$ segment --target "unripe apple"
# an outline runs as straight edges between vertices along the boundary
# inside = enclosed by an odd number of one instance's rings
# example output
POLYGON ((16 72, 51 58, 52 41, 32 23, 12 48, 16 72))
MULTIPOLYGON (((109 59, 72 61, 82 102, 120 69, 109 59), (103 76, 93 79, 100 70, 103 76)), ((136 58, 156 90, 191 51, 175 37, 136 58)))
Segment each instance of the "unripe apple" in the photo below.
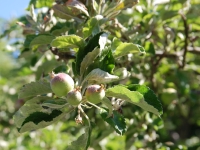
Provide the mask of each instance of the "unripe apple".
POLYGON ((53 74, 52 72, 51 76, 52 78, 50 84, 52 90, 55 94, 55 95, 59 97, 66 96, 68 92, 72 90, 73 88, 74 90, 74 82, 72 78, 67 74, 63 73, 53 74))
POLYGON ((103 98, 105 97, 105 92, 104 87, 103 85, 99 86, 101 85, 91 85, 87 87, 85 95, 88 101, 93 103, 95 104, 100 103, 103 98))
POLYGON ((71 105, 76 106, 81 102, 82 98, 82 96, 78 88, 73 90, 69 92, 68 91, 67 98, 67 102, 71 105))

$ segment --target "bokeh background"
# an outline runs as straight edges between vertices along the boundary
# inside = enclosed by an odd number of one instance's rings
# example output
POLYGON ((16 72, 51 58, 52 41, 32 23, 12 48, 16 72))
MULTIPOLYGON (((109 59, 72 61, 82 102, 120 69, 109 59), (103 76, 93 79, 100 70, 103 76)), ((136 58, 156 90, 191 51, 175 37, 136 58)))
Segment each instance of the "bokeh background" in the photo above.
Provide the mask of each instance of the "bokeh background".
MULTIPOLYGON (((88 114, 96 124, 96 126, 93 131, 91 149, 97 150, 101 149, 106 150, 156 150, 177 150, 181 149, 196 150, 200 150, 200 65, 200 10, 200 0, 163 0, 162 2, 157 0, 140 0, 140 3, 132 9, 124 10, 117 18, 120 24, 128 30, 124 31, 117 27, 111 27, 107 26, 107 30, 111 31, 117 37, 125 41, 137 43, 145 47, 147 53, 144 57, 135 55, 128 67, 132 73, 131 79, 127 82, 145 84, 153 89, 160 100, 163 106, 164 113, 161 119, 132 105, 123 105, 123 111, 128 124, 127 133, 123 136, 119 136, 111 129, 107 125, 103 124, 101 119, 94 109, 88 112, 88 114)), ((21 27, 16 24, 17 21, 24 21, 25 15, 30 13, 25 10, 29 4, 29 0, 22 0, 18 1, 1 1, 0 8, 0 150, 60 150, 67 149, 66 146, 80 135, 83 131, 81 125, 77 125, 74 120, 76 115, 75 113, 65 117, 59 122, 46 128, 35 131, 19 134, 12 119, 13 114, 23 105, 24 100, 18 98, 17 94, 22 85, 36 80, 36 74, 40 71, 36 70, 44 66, 38 66, 39 56, 38 52, 22 53, 23 49, 23 43, 25 39, 21 27)), ((45 13, 44 9, 38 13, 45 13)))

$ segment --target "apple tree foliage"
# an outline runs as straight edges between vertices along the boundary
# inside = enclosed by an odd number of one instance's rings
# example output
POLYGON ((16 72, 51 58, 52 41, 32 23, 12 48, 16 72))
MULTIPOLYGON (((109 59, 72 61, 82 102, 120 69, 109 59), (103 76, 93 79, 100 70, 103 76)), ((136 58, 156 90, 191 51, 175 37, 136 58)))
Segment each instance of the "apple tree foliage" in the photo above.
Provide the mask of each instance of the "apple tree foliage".
MULTIPOLYGON (((69 150, 84 150, 89 148, 100 149, 102 140, 111 135, 124 137, 125 143, 124 149, 150 148, 154 149, 175 148, 183 149, 187 146, 178 139, 185 138, 191 134, 188 128, 192 124, 199 125, 194 121, 190 121, 189 115, 194 113, 189 106, 195 105, 199 99, 197 98, 198 92, 199 71, 198 66, 194 63, 199 61, 194 54, 199 54, 198 43, 198 36, 200 25, 194 20, 196 10, 200 3, 194 0, 193 1, 181 0, 181 2, 175 0, 163 2, 154 0, 145 2, 136 0, 59 0, 31 0, 27 9, 29 14, 17 20, 17 25, 12 25, 13 29, 9 29, 5 31, 2 37, 9 35, 11 31, 18 29, 22 31, 24 38, 22 43, 20 38, 15 44, 20 50, 20 58, 24 60, 22 68, 18 73, 29 75, 35 78, 29 82, 23 81, 18 91, 18 100, 23 102, 13 116, 14 123, 19 133, 32 132, 60 122, 71 123, 72 125, 65 130, 69 131, 75 126, 76 130, 82 133, 73 137, 73 133, 71 134, 74 139, 64 147, 69 150), (71 76, 75 82, 75 87, 79 88, 83 97, 81 103, 76 106, 68 104, 66 96, 58 97, 53 92, 50 85, 51 78, 50 74, 52 71, 56 73, 64 72, 71 76), (100 103, 96 104, 89 102, 85 96, 85 92, 88 86, 93 84, 97 84, 103 86, 105 91, 105 96, 100 103), (169 121, 171 116, 175 121, 169 121), (186 129, 183 135, 180 131, 186 129), (170 138, 165 134, 171 134, 170 138), (178 113, 173 115, 173 111, 178 113), (182 119, 178 119, 180 114, 182 119), (189 101, 190 105, 185 104, 189 101)), ((111 147, 117 150, 117 146, 111 147)), ((105 148, 109 148, 108 144, 105 148)))

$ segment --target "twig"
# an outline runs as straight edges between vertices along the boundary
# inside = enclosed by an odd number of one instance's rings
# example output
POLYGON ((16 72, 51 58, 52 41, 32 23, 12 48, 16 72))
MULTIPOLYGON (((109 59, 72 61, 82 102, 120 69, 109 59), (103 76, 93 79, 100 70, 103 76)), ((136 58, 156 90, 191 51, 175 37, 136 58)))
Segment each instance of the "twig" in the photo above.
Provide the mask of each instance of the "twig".
POLYGON ((88 122, 89 128, 91 129, 90 119, 89 118, 85 113, 80 104, 78 107, 78 108, 84 116, 88 122))
POLYGON ((182 63, 183 64, 179 67, 183 69, 185 65, 186 61, 186 55, 188 51, 188 44, 189 32, 189 28, 187 22, 187 18, 182 14, 180 14, 183 21, 184 27, 185 38, 184 43, 185 43, 184 46, 184 50, 182 63))
POLYGON ((87 103, 95 107, 96 107, 96 108, 101 110, 103 108, 101 108, 94 104, 87 101, 87 103))

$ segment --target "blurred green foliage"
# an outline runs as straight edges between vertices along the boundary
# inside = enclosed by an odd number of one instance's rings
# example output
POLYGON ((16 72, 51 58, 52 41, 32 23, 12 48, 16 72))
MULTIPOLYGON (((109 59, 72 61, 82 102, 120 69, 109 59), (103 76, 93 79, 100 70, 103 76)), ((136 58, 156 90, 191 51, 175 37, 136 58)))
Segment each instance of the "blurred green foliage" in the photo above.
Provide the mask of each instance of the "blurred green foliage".
MULTIPOLYGON (((122 80, 121 83, 138 83, 145 84, 152 88, 159 98, 163 106, 164 114, 160 118, 148 112, 145 112, 136 106, 124 104, 122 109, 128 125, 127 131, 124 136, 120 136, 102 121, 98 112, 94 108, 86 112, 94 123, 90 149, 115 150, 144 150, 155 149, 159 150, 178 149, 200 150, 200 94, 200 42, 199 37, 200 33, 199 12, 200 2, 197 0, 172 0, 164 2, 154 0, 141 1, 132 9, 124 10, 117 18, 110 21, 115 23, 115 26, 108 22, 103 28, 114 36, 119 38, 124 41, 136 43, 144 46, 147 54, 143 56, 136 55, 128 57, 124 57, 117 65, 126 66, 131 73, 130 80, 122 80)), ((26 100, 18 99, 17 93, 22 85, 38 79, 44 74, 46 74, 56 67, 60 70, 69 70, 69 66, 64 66, 62 61, 57 62, 55 56, 48 51, 41 49, 35 52, 28 50, 22 46, 25 38, 20 27, 15 24, 16 19, 6 23, 0 41, 0 143, 0 149, 5 150, 15 150, 19 149, 30 150, 44 149, 51 150, 59 150, 66 149, 66 146, 78 137, 82 132, 81 125, 77 125, 74 120, 76 113, 66 116, 59 122, 44 129, 28 132, 30 133, 19 134, 13 122, 12 116, 26 100), (20 56, 16 57, 18 52, 20 52, 20 56), (45 71, 44 66, 48 67, 45 71)), ((65 24, 65 28, 71 28, 70 32, 75 32, 76 24, 70 21, 65 24)), ((58 34, 65 29, 61 23, 54 32, 58 34)), ((22 17, 17 20, 27 23, 26 18, 22 17)), ((43 12, 38 16, 42 19, 43 12)))

